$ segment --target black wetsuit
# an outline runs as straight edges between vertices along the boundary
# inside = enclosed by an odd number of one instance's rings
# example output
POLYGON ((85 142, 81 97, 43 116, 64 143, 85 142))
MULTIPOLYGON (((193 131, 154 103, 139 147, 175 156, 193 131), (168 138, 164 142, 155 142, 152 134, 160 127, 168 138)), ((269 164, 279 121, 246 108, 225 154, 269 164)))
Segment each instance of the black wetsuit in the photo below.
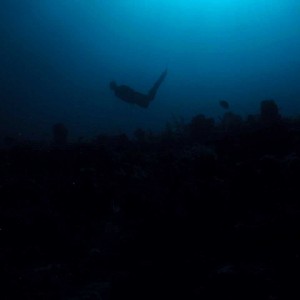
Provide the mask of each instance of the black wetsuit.
POLYGON ((165 70, 160 76, 158 80, 154 83, 153 87, 149 90, 148 94, 143 94, 134 90, 126 85, 122 85, 118 86, 113 82, 110 83, 111 88, 114 92, 116 97, 117 97, 128 103, 136 104, 140 106, 141 107, 146 108, 148 107, 150 102, 154 99, 158 90, 158 89, 165 78, 167 74, 167 70, 165 70))

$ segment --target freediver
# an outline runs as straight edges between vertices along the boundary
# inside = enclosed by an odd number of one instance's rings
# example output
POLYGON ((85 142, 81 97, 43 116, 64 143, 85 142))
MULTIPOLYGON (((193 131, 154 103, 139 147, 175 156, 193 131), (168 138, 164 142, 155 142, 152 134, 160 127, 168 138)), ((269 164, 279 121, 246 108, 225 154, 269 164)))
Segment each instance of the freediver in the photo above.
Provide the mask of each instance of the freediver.
POLYGON ((124 85, 120 85, 118 86, 115 81, 111 81, 110 83, 110 87, 113 91, 115 95, 115 96, 128 103, 135 104, 136 104, 141 107, 146 108, 148 107, 151 101, 153 101, 160 86, 164 80, 167 74, 167 68, 160 76, 156 82, 154 84, 147 94, 144 94, 136 91, 128 86, 124 85))

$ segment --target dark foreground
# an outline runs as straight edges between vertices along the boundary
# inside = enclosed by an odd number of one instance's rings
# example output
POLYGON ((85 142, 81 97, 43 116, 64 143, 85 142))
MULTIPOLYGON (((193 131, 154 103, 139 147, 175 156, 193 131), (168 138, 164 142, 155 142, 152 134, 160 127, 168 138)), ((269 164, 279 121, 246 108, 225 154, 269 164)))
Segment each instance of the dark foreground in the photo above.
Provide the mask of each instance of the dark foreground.
POLYGON ((31 142, 16 144, 8 139, 9 146, 0 150, 0 299, 105 299, 299 299, 300 243, 300 119, 283 119, 272 107, 267 112, 262 109, 260 115, 243 119, 228 112, 218 124, 202 115, 196 116, 189 125, 174 121, 160 136, 138 130, 131 141, 124 135, 113 137, 102 136, 91 142, 66 143, 63 132, 53 145, 37 145, 31 142))

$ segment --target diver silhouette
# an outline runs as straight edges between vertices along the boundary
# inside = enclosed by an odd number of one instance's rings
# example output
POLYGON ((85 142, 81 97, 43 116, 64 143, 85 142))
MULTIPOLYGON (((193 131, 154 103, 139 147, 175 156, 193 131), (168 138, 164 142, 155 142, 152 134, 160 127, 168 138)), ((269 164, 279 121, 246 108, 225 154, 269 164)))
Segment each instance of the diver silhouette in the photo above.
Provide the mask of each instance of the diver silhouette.
POLYGON ((167 74, 167 68, 160 76, 149 91, 148 94, 144 94, 136 91, 131 88, 128 86, 124 85, 120 85, 118 86, 115 81, 111 81, 110 83, 110 87, 114 92, 115 96, 128 103, 135 104, 136 104, 141 107, 146 108, 149 106, 150 102, 154 99, 159 88, 161 84, 165 78, 167 74))

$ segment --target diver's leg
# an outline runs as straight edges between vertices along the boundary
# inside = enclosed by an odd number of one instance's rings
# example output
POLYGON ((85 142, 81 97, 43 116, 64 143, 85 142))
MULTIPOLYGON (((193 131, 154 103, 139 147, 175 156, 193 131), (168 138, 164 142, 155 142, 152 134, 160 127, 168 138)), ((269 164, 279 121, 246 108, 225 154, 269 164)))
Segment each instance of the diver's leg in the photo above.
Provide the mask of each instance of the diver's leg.
POLYGON ((148 95, 149 102, 153 100, 154 99, 159 88, 161 84, 165 78, 167 74, 167 70, 165 70, 161 75, 158 80, 154 83, 153 87, 149 90, 148 95))

